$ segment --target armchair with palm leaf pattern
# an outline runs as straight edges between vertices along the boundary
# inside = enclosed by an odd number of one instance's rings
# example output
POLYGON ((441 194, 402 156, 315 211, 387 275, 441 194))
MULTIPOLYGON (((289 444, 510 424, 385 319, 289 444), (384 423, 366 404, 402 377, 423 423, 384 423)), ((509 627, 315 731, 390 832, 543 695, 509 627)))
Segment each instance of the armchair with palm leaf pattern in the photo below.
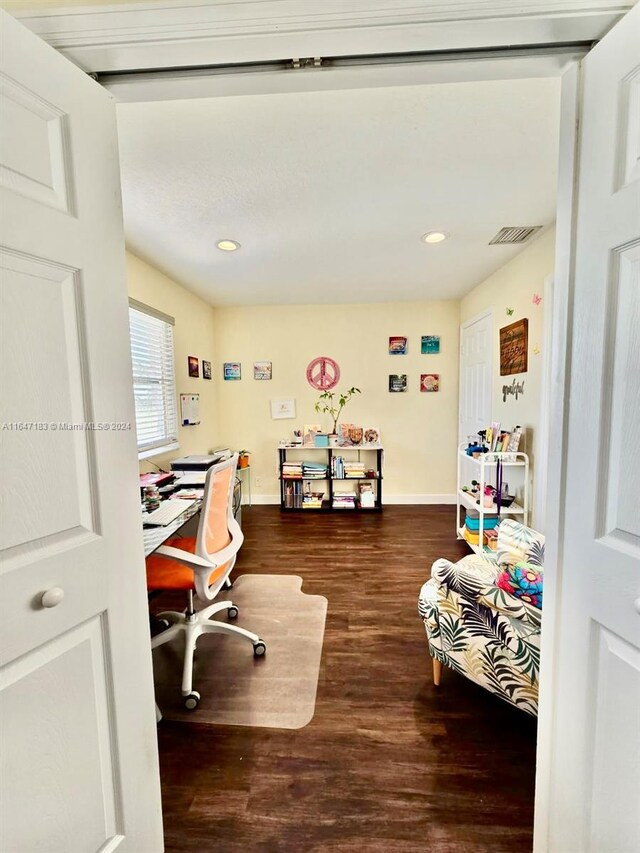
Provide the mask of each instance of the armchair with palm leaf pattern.
POLYGON ((544 537, 539 533, 513 520, 503 520, 499 527, 496 563, 475 554, 463 558, 455 564, 441 558, 433 564, 431 579, 424 584, 419 597, 419 613, 424 622, 433 663, 434 683, 440 684, 442 664, 449 666, 512 704, 533 715, 537 715, 540 647, 541 610, 512 595, 495 584, 503 568, 523 561, 542 569, 544 562, 544 537))

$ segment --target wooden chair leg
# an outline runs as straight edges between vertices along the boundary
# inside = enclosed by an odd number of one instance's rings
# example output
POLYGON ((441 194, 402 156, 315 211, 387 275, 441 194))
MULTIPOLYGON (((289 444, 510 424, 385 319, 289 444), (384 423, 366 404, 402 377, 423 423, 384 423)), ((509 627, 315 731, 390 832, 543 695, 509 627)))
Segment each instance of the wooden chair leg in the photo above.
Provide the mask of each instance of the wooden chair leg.
POLYGON ((433 680, 435 686, 439 686, 441 678, 442 667, 442 663, 437 658, 433 657, 432 659, 433 671, 433 680))

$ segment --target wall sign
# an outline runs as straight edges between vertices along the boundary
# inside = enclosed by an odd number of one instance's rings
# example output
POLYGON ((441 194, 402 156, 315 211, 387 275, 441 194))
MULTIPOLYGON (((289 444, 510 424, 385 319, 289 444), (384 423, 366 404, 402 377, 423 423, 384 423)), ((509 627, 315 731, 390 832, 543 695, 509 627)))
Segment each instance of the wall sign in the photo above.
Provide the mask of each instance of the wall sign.
POLYGON ((336 361, 326 356, 322 356, 311 361, 308 366, 306 372, 307 380, 310 385, 317 390, 323 391, 332 389, 337 385, 340 379, 340 369, 336 361))
POLYGON ((519 396, 524 394, 524 388, 525 382, 524 380, 517 382, 514 378, 510 385, 505 384, 502 388, 503 395, 502 397, 504 403, 509 396, 514 396, 517 401, 519 396))
POLYGON ((528 319, 524 318, 500 329, 500 376, 526 373, 528 368, 528 319))

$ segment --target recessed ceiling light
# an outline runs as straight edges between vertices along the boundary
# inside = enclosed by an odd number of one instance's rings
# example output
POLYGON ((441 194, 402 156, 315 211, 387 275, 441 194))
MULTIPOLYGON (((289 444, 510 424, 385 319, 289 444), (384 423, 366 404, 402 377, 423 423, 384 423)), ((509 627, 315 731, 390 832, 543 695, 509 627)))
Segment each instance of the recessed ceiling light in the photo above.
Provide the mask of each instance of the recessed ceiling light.
POLYGON ((449 236, 446 232, 436 231, 430 231, 423 235, 421 239, 426 243, 430 244, 434 244, 439 243, 447 239, 449 236))
POLYGON ((223 251, 230 252, 236 251, 240 248, 240 244, 236 241, 228 239, 222 239, 217 242, 217 248, 223 251))

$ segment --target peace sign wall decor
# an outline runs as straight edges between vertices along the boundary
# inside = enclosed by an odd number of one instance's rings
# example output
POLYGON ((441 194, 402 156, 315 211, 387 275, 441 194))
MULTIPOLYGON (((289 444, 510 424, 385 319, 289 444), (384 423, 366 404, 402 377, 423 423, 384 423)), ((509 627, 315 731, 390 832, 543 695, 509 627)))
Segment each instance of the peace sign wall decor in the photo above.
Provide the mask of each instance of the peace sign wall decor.
POLYGON ((309 364, 306 371, 307 382, 316 390, 325 391, 334 388, 338 383, 340 379, 340 368, 335 360, 326 356, 322 356, 312 360, 309 364))

